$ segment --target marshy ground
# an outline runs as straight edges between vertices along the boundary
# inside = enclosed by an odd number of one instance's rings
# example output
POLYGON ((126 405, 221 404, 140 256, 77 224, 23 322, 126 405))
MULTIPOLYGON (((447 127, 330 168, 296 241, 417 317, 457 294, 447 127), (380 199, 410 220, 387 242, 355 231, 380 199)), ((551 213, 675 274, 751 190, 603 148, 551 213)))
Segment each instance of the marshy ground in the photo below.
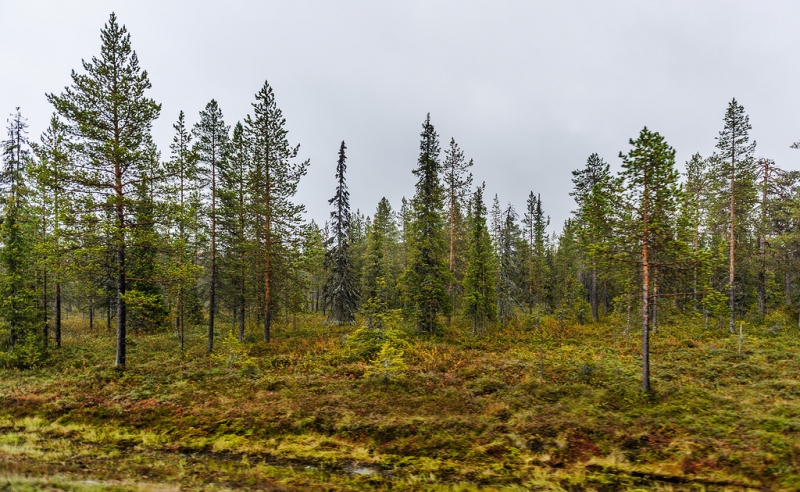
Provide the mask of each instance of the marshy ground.
POLYGON ((355 356, 342 339, 355 328, 325 326, 320 318, 310 317, 279 327, 271 344, 252 342, 243 349, 220 339, 217 357, 206 356, 203 326, 190 331, 183 360, 174 334, 131 333, 127 370, 113 369, 114 336, 104 331, 90 332, 80 318, 66 324, 64 344, 38 369, 0 369, 0 490, 461 490, 800 490, 800 331, 788 325, 746 326, 740 355, 738 338, 718 329, 706 329, 700 319, 686 319, 661 327, 652 339, 653 395, 640 392, 639 337, 624 338, 622 326, 612 323, 566 325, 547 318, 536 331, 514 323, 471 337, 467 325, 452 324, 440 338, 408 334, 404 358, 408 369, 390 383, 365 377, 369 362, 355 356))

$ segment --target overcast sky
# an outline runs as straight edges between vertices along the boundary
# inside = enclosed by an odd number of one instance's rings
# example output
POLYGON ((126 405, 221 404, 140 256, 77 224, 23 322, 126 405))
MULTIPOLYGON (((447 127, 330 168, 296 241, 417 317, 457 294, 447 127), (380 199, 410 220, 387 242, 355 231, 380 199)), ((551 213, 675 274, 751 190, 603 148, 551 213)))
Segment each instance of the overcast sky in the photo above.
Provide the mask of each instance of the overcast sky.
POLYGON ((339 142, 347 141, 348 177, 353 206, 371 215, 383 195, 398 209, 401 196, 412 196, 421 125, 429 111, 444 149, 452 136, 473 161, 476 182, 486 181, 488 192, 521 211, 530 190, 540 194, 555 231, 575 207, 570 195, 572 170, 583 166, 589 153, 596 152, 618 169, 619 155, 644 125, 661 133, 676 150, 680 169, 693 152, 711 154, 727 103, 734 97, 746 108, 758 143, 757 155, 772 158, 785 169, 800 169, 800 151, 788 149, 800 136, 800 69, 795 50, 800 44, 800 3, 769 1, 484 1, 240 1, 0 1, 0 114, 7 115, 18 105, 29 121, 31 139, 37 139, 52 112, 44 93, 61 91, 81 61, 99 55, 100 31, 112 10, 132 34, 132 44, 153 85, 150 95, 163 106, 153 134, 166 160, 174 121, 182 109, 192 124, 210 98, 218 101, 229 125, 249 114, 254 94, 267 79, 286 118, 291 143, 301 143, 300 157, 312 160, 296 199, 307 206, 307 216, 321 222, 327 218, 339 142))

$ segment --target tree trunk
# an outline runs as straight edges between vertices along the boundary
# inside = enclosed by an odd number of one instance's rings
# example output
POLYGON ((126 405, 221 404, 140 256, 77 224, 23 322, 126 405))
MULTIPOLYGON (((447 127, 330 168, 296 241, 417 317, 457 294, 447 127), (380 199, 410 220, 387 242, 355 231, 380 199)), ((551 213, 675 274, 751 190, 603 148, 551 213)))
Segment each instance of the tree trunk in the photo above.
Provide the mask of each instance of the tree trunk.
POLYGON ((272 247, 270 212, 270 193, 268 171, 267 174, 267 184, 265 204, 265 261, 264 284, 264 306, 263 329, 263 338, 265 342, 269 342, 271 338, 271 311, 270 307, 271 301, 271 245, 272 247))
POLYGON ((47 272, 45 269, 43 272, 43 289, 42 294, 43 316, 43 337, 44 347, 46 350, 48 346, 49 336, 49 324, 48 311, 47 288, 47 272))
POLYGON ((240 313, 239 324, 239 341, 244 343, 245 329, 245 302, 244 295, 240 295, 239 302, 240 313))
MULTIPOLYGON (((642 253, 642 316, 642 388, 644 392, 651 392, 649 357, 649 256, 649 251, 648 208, 646 197, 643 204, 643 220, 642 253)), ((647 189, 645 186, 645 198, 647 195, 647 189)))
POLYGON ((731 334, 735 334, 735 287, 734 283, 735 269, 734 257, 735 249, 734 221, 735 219, 735 199, 734 195, 735 187, 735 154, 732 149, 731 178, 731 192, 729 216, 730 223, 729 236, 729 299, 730 319, 729 330, 731 334))
POLYGON ((784 280, 785 300, 785 304, 788 309, 791 305, 791 290, 790 275, 788 271, 784 273, 784 280))
POLYGON ((211 215, 211 268, 210 291, 209 314, 208 338, 207 353, 213 352, 214 336, 214 329, 216 309, 216 285, 217 281, 216 260, 216 163, 212 161, 211 165, 212 173, 211 194, 212 192, 211 215))
MULTIPOLYGON (((117 249, 117 262, 119 270, 117 274, 117 297, 116 295, 117 308, 116 333, 117 337, 115 366, 119 368, 124 368, 126 364, 126 306, 124 300, 126 289, 125 260, 125 252, 124 243, 120 242, 117 249)), ((57 310, 60 309, 57 302, 57 310)), ((59 329, 57 320, 57 330, 59 329)))
POLYGON ((61 330, 62 325, 61 320, 62 316, 61 309, 61 291, 60 282, 57 281, 55 287, 55 338, 56 346, 60 348, 61 344, 62 335, 61 330))
POLYGON ((766 315, 767 308, 766 303, 766 219, 769 178, 769 160, 763 160, 764 168, 764 177, 762 193, 761 216, 761 228, 759 242, 760 268, 758 274, 758 304, 762 317, 766 315))
POLYGON ((591 285, 590 300, 592 312, 593 319, 594 323, 599 321, 598 303, 597 286, 597 274, 596 263, 597 262, 593 261, 593 266, 591 274, 591 285))

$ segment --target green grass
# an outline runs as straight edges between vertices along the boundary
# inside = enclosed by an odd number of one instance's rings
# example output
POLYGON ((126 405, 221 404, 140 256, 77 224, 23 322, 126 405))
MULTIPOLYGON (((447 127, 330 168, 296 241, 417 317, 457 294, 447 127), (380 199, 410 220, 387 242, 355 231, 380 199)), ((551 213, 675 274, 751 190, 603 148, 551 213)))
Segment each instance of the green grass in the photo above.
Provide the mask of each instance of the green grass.
POLYGON ((653 395, 641 394, 638 339, 624 340, 620 327, 606 324, 560 327, 550 319, 545 325, 545 337, 512 324, 478 337, 468 336, 468 326, 450 326, 440 338, 408 337, 405 378, 388 384, 363 377, 369 363, 354 356, 341 341, 354 328, 325 326, 309 317, 279 328, 272 344, 248 343, 246 351, 222 346, 222 357, 207 357, 202 326, 189 334, 186 357, 181 361, 177 340, 170 334, 131 334, 127 371, 113 369, 114 336, 106 332, 89 333, 78 319, 68 321, 63 348, 52 352, 45 366, 27 371, 0 369, 0 490, 223 490, 245 488, 265 490, 681 490, 796 490, 800 488, 800 344, 797 329, 747 327, 741 357, 736 337, 688 322, 661 327, 652 339, 653 395))

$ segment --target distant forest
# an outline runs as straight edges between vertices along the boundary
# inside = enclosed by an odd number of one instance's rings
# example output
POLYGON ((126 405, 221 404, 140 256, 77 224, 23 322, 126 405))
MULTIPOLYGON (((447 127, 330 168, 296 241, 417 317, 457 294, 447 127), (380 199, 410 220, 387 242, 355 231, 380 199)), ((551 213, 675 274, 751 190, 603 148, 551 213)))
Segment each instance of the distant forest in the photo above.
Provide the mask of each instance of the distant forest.
POLYGON ((435 336, 448 324, 461 322, 464 336, 490 336, 494 325, 515 322, 533 329, 547 316, 564 323, 590 324, 604 318, 617 324, 621 337, 642 336, 643 389, 649 390, 648 336, 679 317, 691 318, 713 330, 740 331, 741 323, 766 324, 773 316, 800 317, 800 172, 783 170, 770 159, 757 157, 747 113, 735 98, 723 109, 715 154, 691 156, 682 173, 676 168, 675 151, 661 134, 646 127, 620 152, 621 172, 612 174, 608 161, 594 153, 573 172, 575 210, 557 234, 548 234, 549 217, 536 189, 518 206, 484 195, 484 184, 472 182, 472 163, 453 138, 442 143, 429 114, 422 123, 415 189, 398 204, 382 199, 371 216, 350 210, 345 141, 330 156, 337 164, 330 187, 330 219, 323 224, 303 221, 304 207, 293 199, 310 162, 300 160, 271 86, 267 82, 255 93, 250 116, 231 125, 214 99, 192 117, 179 113, 169 150, 156 148, 151 135, 152 122, 161 116, 161 105, 149 97, 150 81, 130 43, 130 35, 113 13, 102 31, 100 53, 73 72, 70 86, 46 95, 55 112, 39 140, 30 137, 19 107, 10 117, 3 146, 2 197, 0 204, 0 364, 24 367, 46 363, 46 353, 61 345, 63 318, 81 313, 93 329, 116 332, 116 366, 126 365, 126 335, 130 332, 169 331, 183 349, 185 329, 207 327, 207 352, 214 352, 227 331, 241 343, 270 342, 275 322, 290 325, 295 316, 316 313, 325 323, 360 325, 377 336, 397 319, 423 336, 435 336))

